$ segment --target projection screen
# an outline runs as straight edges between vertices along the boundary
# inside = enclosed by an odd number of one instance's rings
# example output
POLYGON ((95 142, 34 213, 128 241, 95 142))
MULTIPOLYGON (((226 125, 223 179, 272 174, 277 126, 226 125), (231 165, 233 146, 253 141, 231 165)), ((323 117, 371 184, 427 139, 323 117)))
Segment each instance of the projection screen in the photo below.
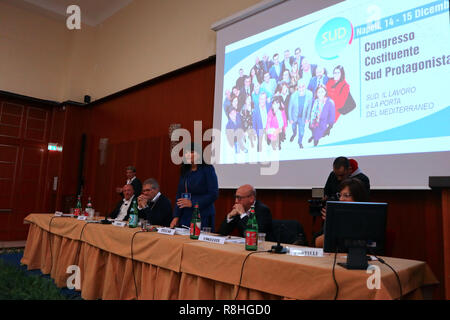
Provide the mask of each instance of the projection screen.
POLYGON ((448 80, 450 73, 450 44, 449 1, 410 0, 390 1, 303 1, 289 0, 276 5, 225 26, 215 26, 217 33, 216 74, 214 113, 214 128, 220 130, 220 138, 214 141, 214 163, 221 188, 234 188, 245 183, 252 183, 256 188, 306 189, 323 186, 330 171, 334 157, 344 156, 358 160, 359 168, 370 178, 372 189, 428 189, 428 176, 450 176, 450 100, 448 80))

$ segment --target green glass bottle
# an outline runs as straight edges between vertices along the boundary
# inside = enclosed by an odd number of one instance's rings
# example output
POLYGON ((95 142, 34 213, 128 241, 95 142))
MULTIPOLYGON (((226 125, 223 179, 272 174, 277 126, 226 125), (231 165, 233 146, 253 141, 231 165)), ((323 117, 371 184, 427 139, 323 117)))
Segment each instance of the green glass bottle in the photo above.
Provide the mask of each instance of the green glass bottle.
POLYGON ((190 225, 190 238, 193 239, 198 239, 200 235, 201 227, 201 220, 199 207, 198 203, 196 203, 192 214, 190 225))
POLYGON ((76 205, 74 209, 74 216, 76 217, 81 216, 82 212, 81 197, 81 195, 78 195, 77 201, 76 205))
POLYGON ((257 221, 256 218, 254 206, 251 206, 249 217, 247 222, 247 226, 245 232, 245 249, 251 251, 256 251, 258 247, 257 243, 258 227, 257 221))
POLYGON ((133 199, 131 206, 132 206, 130 210, 129 225, 130 228, 136 228, 138 225, 139 220, 138 217, 138 210, 137 203, 136 199, 133 199))

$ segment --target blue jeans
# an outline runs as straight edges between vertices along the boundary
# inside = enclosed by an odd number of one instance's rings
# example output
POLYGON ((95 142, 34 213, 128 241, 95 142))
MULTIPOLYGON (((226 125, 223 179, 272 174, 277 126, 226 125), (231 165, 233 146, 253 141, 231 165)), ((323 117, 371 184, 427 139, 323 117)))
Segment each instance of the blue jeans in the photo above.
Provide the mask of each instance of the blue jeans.
POLYGON ((302 120, 304 119, 300 118, 299 117, 296 122, 292 123, 292 128, 294 137, 297 133, 297 127, 299 128, 298 137, 298 144, 302 144, 302 141, 304 133, 304 125, 302 120))

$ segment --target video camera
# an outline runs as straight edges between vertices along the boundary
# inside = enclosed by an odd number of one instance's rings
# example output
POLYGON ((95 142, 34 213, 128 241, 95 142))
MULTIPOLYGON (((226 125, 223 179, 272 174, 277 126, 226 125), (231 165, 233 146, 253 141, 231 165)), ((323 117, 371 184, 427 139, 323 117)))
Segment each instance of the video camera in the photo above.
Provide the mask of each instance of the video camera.
POLYGON ((310 215, 314 217, 322 215, 321 211, 324 206, 325 208, 327 200, 328 201, 338 201, 338 200, 337 196, 332 196, 324 200, 324 189, 322 188, 312 188, 312 199, 308 200, 309 204, 309 211, 310 215))

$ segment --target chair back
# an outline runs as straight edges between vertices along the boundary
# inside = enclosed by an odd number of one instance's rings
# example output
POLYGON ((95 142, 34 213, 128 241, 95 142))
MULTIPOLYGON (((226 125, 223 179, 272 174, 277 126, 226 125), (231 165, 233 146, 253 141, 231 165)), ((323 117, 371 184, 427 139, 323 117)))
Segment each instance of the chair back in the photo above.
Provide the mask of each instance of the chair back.
POLYGON ((291 244, 295 244, 304 246, 308 245, 304 231, 302 225, 296 220, 278 220, 274 219, 272 222, 272 230, 267 236, 266 240, 276 242, 280 241, 280 243, 291 244))

